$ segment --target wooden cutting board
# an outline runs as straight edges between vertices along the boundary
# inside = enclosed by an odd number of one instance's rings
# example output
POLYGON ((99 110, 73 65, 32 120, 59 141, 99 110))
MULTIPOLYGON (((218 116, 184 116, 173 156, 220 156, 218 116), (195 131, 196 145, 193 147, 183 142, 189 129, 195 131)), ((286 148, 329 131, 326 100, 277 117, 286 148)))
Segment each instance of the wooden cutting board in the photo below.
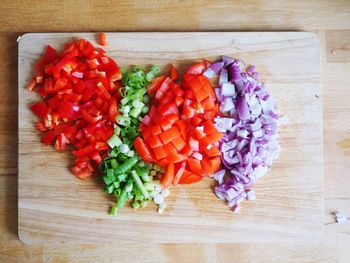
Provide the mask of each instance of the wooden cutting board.
POLYGON ((146 66, 153 64, 164 66, 164 73, 171 62, 183 72, 186 67, 203 58, 214 59, 223 54, 240 58, 250 64, 254 64, 276 100, 281 113, 288 116, 289 122, 280 129, 282 152, 279 159, 273 164, 272 172, 258 182, 255 189, 258 200, 244 203, 240 214, 233 214, 224 202, 217 199, 213 193, 214 182, 208 178, 194 185, 184 185, 175 187, 166 201, 168 206, 164 214, 157 214, 155 204, 136 211, 129 207, 124 208, 114 217, 107 214, 112 199, 102 192, 102 187, 93 180, 81 181, 68 172, 74 158, 68 153, 58 153, 52 147, 44 146, 34 125, 36 119, 28 109, 28 105, 37 100, 37 95, 27 91, 24 87, 33 74, 33 62, 41 55, 47 43, 61 50, 66 41, 82 37, 96 43, 97 34, 87 33, 63 33, 25 34, 19 41, 19 161, 18 235, 23 242, 31 244, 54 242, 79 243, 102 242, 145 241, 160 243, 179 242, 231 242, 311 240, 319 238, 323 233, 323 160, 322 137, 322 106, 320 80, 320 46, 318 37, 313 33, 291 32, 235 32, 221 33, 107 33, 109 45, 106 49, 108 55, 115 58, 120 66, 135 64, 146 66))

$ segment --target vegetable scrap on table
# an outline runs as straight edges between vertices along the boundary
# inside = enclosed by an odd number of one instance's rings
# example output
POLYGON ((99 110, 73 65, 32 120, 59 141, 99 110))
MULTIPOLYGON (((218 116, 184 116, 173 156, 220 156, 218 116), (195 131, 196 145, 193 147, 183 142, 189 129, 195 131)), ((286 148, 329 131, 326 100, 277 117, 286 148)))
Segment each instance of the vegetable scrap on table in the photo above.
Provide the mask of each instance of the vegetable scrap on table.
MULTIPOLYGON (((166 207, 165 199, 169 194, 169 188, 179 184, 193 184, 208 176, 217 181, 215 193, 219 199, 226 200, 230 208, 235 212, 239 211, 243 200, 253 200, 257 197, 252 189, 257 180, 268 173, 274 159, 278 157, 280 149, 278 131, 279 114, 273 99, 263 83, 259 82, 259 75, 253 66, 245 67, 243 61, 226 56, 213 63, 206 60, 189 67, 182 77, 171 63, 169 69, 169 76, 161 74, 161 69, 155 65, 148 71, 139 66, 120 69, 115 60, 107 56, 102 48, 93 46, 88 40, 80 39, 66 44, 61 54, 48 44, 42 58, 34 63, 35 76, 28 84, 28 91, 35 91, 41 96, 41 100, 31 105, 31 110, 40 120, 34 124, 42 134, 42 140, 46 145, 54 144, 57 151, 68 150, 66 146, 70 144, 75 148, 72 152, 76 159, 71 171, 77 178, 84 179, 96 175, 103 180, 105 193, 115 196, 116 200, 109 213, 116 214, 129 200, 134 209, 146 206, 150 200, 158 205, 158 212, 162 213, 166 207), (213 87, 213 78, 218 76, 218 83, 213 87)), ((101 46, 107 46, 106 34, 102 33, 98 37, 101 46)))

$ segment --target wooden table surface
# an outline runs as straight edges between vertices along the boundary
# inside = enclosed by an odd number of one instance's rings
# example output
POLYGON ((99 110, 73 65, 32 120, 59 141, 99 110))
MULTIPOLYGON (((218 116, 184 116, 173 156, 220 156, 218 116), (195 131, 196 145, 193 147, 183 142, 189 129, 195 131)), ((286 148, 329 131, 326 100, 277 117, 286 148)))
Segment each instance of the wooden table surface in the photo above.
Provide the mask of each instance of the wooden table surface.
POLYGON ((331 212, 337 209, 350 216, 350 88, 348 79, 350 74, 350 0, 318 1, 314 0, 304 1, 240 1, 149 1, 118 1, 118 4, 111 1, 14 1, 4 0, 0 7, 0 174, 0 262, 168 262, 350 262, 350 222, 341 225, 336 223, 331 212), (259 30, 268 31, 312 31, 319 35, 322 47, 322 77, 323 93, 320 97, 323 101, 324 107, 325 209, 325 235, 320 241, 311 243, 302 242, 285 244, 261 243, 237 244, 181 244, 151 245, 131 243, 116 246, 102 245, 85 245, 25 246, 17 238, 17 52, 16 38, 25 32, 98 31, 215 31, 255 31, 259 30))

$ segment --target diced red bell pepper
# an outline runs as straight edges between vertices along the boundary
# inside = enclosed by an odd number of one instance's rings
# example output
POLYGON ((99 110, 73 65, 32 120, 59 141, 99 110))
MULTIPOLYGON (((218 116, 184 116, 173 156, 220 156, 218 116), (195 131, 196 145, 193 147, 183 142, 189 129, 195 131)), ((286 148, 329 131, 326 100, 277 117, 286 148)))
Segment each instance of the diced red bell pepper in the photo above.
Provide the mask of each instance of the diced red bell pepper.
POLYGON ((178 183, 181 184, 190 184, 195 183, 201 180, 202 178, 201 176, 194 174, 187 170, 185 170, 182 175, 178 183))
POLYGON ((34 104, 30 107, 33 113, 39 117, 42 118, 47 114, 47 106, 45 102, 41 101, 38 102, 34 104))
POLYGON ((163 188, 168 188, 172 183, 174 179, 174 164, 172 163, 170 163, 167 168, 165 173, 163 175, 160 181, 163 188))
POLYGON ((57 138, 55 143, 55 147, 57 151, 64 151, 66 147, 67 141, 67 139, 64 133, 60 133, 57 138))
POLYGON ((137 137, 134 142, 134 146, 136 150, 144 161, 148 162, 152 162, 154 159, 150 150, 143 140, 139 137, 137 137))
POLYGON ((169 69, 169 74, 172 81, 176 81, 179 77, 179 74, 176 69, 171 63, 169 69))
POLYGON ((107 46, 106 38, 106 34, 104 33, 100 33, 99 37, 99 41, 100 45, 105 46, 107 46))

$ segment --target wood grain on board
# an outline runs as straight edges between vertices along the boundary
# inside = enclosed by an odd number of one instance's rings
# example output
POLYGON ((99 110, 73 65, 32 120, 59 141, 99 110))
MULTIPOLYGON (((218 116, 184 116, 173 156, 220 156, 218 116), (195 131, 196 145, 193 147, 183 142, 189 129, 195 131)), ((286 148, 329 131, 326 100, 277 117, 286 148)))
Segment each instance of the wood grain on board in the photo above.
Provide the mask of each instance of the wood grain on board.
POLYGON ((141 5, 136 1, 109 1, 105 0, 73 1, 52 0, 48 1, 36 1, 34 5, 25 1, 2 0, 2 15, 0 19, 0 29, 6 32, 13 31, 40 32, 53 32, 68 31, 72 32, 87 31, 200 31, 216 30, 221 31, 241 31, 252 30, 257 31, 286 30, 316 30, 349 29, 349 20, 350 6, 348 0, 336 0, 332 1, 320 0, 299 1, 295 0, 289 1, 274 0, 236 1, 228 0, 212 1, 204 0, 200 1, 190 0, 186 1, 180 0, 166 0, 162 1, 154 0, 147 1, 147 5, 141 5))
POLYGON ((289 124, 280 128, 282 154, 274 164, 271 173, 256 184, 257 201, 245 203, 239 215, 233 214, 224 203, 216 198, 211 189, 213 182, 208 179, 194 185, 174 187, 167 201, 168 208, 163 215, 157 214, 155 205, 136 211, 127 206, 115 218, 106 214, 111 201, 101 190, 101 186, 93 180, 80 181, 70 174, 68 168, 72 162, 72 157, 67 153, 60 153, 40 143, 39 135, 34 126, 35 118, 28 109, 28 105, 39 98, 23 88, 32 75, 33 61, 39 57, 47 43, 59 49, 65 42, 74 38, 83 37, 95 42, 96 34, 79 33, 73 34, 26 34, 20 39, 18 60, 19 72, 19 178, 18 223, 20 239, 26 243, 39 244, 50 242, 86 243, 95 242, 148 241, 157 243, 190 242, 238 242, 312 240, 320 238, 323 233, 323 188, 322 111, 320 79, 320 39, 313 33, 282 32, 270 33, 243 32, 239 33, 111 33, 107 34, 109 45, 106 49, 108 55, 114 57, 122 67, 135 63, 145 66, 156 64, 164 68, 172 62, 182 73, 186 67, 202 58, 214 59, 223 54, 235 56, 255 65, 274 96, 281 112, 288 116, 289 124))

